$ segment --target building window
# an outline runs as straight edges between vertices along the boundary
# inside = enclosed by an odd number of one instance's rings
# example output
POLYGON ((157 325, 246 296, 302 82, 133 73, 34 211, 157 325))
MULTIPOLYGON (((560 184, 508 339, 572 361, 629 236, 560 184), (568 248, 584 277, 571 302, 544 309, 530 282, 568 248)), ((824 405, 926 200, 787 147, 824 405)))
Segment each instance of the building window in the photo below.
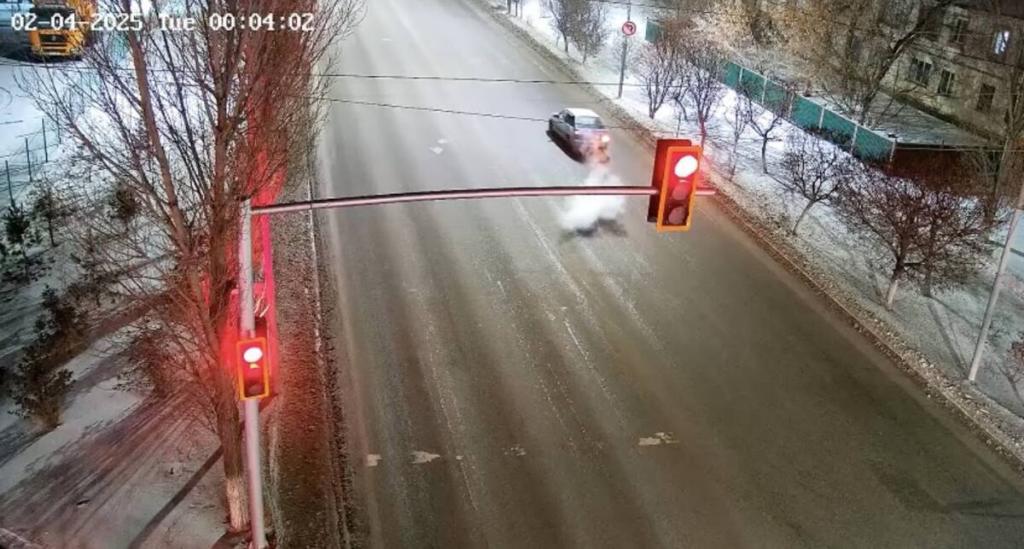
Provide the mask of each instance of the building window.
POLYGON ((954 22, 951 28, 951 33, 950 42, 954 44, 963 45, 965 42, 966 36, 968 29, 968 20, 963 18, 957 18, 954 22))
POLYGON ((996 56, 1001 58, 1005 56, 1009 48, 1011 33, 1009 30, 1000 30, 995 33, 993 41, 993 54, 996 56))
POLYGON ((940 79, 937 91, 939 95, 945 96, 949 96, 953 95, 953 92, 955 80, 955 74, 947 70, 942 70, 940 74, 940 79))
POLYGON ((991 110, 995 93, 995 87, 987 84, 982 84, 977 103, 976 110, 982 112, 987 112, 991 110))
POLYGON ((912 57, 911 61, 909 78, 911 81, 924 86, 928 86, 932 65, 929 63, 912 57))

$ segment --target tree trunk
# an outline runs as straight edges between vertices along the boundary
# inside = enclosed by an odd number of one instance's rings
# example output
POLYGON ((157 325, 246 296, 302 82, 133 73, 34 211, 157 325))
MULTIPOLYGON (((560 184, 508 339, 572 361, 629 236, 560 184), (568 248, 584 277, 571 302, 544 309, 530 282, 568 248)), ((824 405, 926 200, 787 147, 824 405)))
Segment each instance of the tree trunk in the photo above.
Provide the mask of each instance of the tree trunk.
POLYGON ((893 306, 894 300, 897 292, 899 280, 898 275, 895 275, 891 278, 889 287, 886 296, 886 304, 885 302, 886 309, 891 311, 893 306))
POLYGON ((790 231, 790 234, 795 236, 797 234, 798 228, 801 223, 807 214, 814 204, 815 202, 809 201, 805 206, 790 231))
POLYGON ((769 174, 768 170, 766 158, 766 150, 768 142, 768 138, 764 137, 762 141, 761 154, 763 174, 769 174))
POLYGON ((867 124, 867 120, 870 113, 871 104, 872 104, 878 92, 877 88, 861 97, 857 122, 863 126, 867 124))
POLYGON ((729 178, 731 182, 733 180, 736 172, 737 162, 738 143, 738 139, 734 139, 732 148, 730 156, 730 165, 729 178))
POLYGON ((217 395, 221 401, 217 408, 217 429, 223 452, 223 464, 225 479, 225 491, 230 531, 236 532, 244 530, 248 524, 249 520, 245 494, 245 482, 241 441, 242 436, 239 427, 238 410, 233 398, 223 395, 217 395))
POLYGON ((699 129, 701 139, 700 141, 700 145, 703 149, 707 136, 706 121, 703 117, 698 117, 699 129))
POLYGON ((569 53, 568 48, 568 41, 566 36, 563 32, 562 37, 562 39, 564 48, 564 52, 567 54, 569 53))
POLYGON ((933 274, 930 268, 926 270, 923 284, 922 293, 925 297, 933 298, 933 274))
POLYGON ((47 218, 47 223, 48 231, 51 248, 56 246, 55 241, 54 234, 53 223, 52 219, 47 218))

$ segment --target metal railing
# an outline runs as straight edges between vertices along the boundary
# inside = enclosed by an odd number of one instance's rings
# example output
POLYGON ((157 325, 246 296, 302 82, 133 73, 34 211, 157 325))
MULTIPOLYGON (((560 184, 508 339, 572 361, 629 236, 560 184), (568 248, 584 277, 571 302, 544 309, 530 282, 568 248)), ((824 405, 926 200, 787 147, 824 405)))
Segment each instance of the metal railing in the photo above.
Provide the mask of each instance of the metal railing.
POLYGON ((10 147, 0 155, 2 162, 0 166, 0 214, 4 214, 13 202, 23 206, 29 201, 31 192, 40 183, 45 165, 56 156, 58 147, 62 139, 59 126, 44 118, 39 118, 39 129, 23 134, 17 135, 18 140, 12 143, 10 147))
POLYGON ((897 145, 896 141, 871 130, 820 104, 794 93, 782 83, 774 81, 761 74, 732 62, 728 62, 721 78, 725 85, 752 98, 765 108, 781 114, 794 125, 806 131, 820 135, 841 146, 858 158, 874 162, 888 162, 892 160, 897 145))

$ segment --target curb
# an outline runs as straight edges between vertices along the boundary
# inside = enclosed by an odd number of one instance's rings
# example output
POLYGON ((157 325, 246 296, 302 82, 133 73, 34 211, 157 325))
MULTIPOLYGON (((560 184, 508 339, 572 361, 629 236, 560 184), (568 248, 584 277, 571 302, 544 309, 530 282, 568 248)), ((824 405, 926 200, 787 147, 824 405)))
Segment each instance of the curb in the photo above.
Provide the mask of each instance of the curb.
MULTIPOLYGON (((887 324, 854 303, 848 303, 842 298, 828 291, 828 284, 814 275, 800 252, 784 241, 778 239, 771 229, 755 218, 722 190, 718 173, 710 173, 720 192, 712 198, 717 206, 767 253, 789 272, 798 278, 817 295, 822 298, 825 305, 866 338, 912 380, 925 390, 925 395, 936 399, 1018 471, 1024 472, 1024 443, 1001 426, 1003 422, 996 423, 992 409, 999 413, 1011 413, 975 390, 973 398, 961 386, 940 372, 918 351, 899 340, 898 336, 885 336, 872 327, 887 328, 887 324)), ((555 64, 577 81, 586 82, 586 78, 571 64, 555 54, 507 16, 499 6, 488 0, 475 0, 489 16, 524 42, 547 61, 555 64)), ((579 86, 619 121, 622 127, 642 142, 653 148, 657 140, 656 132, 636 121, 632 114, 589 84, 579 86)))

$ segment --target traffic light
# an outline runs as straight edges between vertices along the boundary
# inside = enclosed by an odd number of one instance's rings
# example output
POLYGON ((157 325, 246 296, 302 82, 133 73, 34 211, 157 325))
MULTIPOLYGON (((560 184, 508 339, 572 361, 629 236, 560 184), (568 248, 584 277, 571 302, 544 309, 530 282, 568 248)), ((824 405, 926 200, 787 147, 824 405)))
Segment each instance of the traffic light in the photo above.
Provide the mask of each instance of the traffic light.
POLYGON ((270 390, 269 379, 269 371, 267 347, 267 340, 263 337, 239 340, 237 346, 237 359, 240 396, 242 400, 263 398, 269 395, 270 390))
POLYGON ((652 185, 658 192, 650 197, 648 220, 656 223, 658 232, 669 231, 687 231, 690 227, 694 202, 699 183, 702 148, 685 139, 661 139, 657 144, 652 185))

